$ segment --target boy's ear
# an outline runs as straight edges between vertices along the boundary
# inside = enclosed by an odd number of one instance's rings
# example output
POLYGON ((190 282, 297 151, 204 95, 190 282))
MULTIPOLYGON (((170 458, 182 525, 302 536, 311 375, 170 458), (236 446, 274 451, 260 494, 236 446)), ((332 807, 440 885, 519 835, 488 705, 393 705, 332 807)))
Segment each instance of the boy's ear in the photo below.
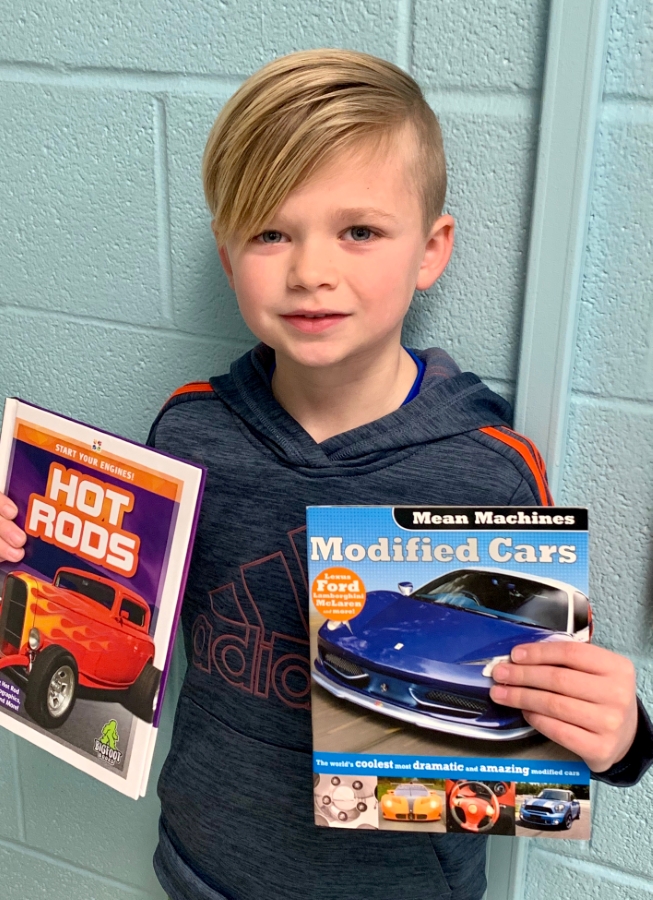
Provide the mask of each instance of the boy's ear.
POLYGON ((212 221, 211 226, 216 242, 216 244, 221 262, 231 288, 234 289, 233 274, 233 270, 226 245, 219 243, 214 221, 212 221))
POLYGON ((450 259, 453 250, 455 225, 453 217, 447 214, 439 217, 434 223, 427 237, 424 255, 418 274, 416 284, 416 290, 424 290, 432 286, 444 271, 450 259))

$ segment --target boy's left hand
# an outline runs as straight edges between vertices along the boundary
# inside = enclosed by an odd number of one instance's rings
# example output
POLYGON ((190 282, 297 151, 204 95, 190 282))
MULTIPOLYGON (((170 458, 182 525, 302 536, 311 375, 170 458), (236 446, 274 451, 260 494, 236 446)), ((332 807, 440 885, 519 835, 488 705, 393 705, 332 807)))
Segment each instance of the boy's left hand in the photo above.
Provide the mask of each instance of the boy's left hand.
POLYGON ((624 757, 632 744, 637 730, 638 714, 634 665, 628 659, 595 645, 568 641, 554 642, 543 641, 519 645, 512 650, 510 663, 501 663, 495 666, 491 676, 497 683, 490 689, 493 702, 521 709, 527 722, 544 735, 580 756, 594 773, 604 772, 624 757))

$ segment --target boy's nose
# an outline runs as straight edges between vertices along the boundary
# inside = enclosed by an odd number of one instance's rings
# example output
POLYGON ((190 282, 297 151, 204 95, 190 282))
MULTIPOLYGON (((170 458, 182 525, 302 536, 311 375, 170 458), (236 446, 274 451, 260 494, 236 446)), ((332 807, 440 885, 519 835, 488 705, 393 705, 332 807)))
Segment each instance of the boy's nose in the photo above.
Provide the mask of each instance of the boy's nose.
POLYGON ((310 291, 315 291, 321 287, 333 289, 338 281, 337 269, 329 249, 322 242, 307 242, 295 247, 288 272, 288 286, 292 289, 304 289, 310 291))

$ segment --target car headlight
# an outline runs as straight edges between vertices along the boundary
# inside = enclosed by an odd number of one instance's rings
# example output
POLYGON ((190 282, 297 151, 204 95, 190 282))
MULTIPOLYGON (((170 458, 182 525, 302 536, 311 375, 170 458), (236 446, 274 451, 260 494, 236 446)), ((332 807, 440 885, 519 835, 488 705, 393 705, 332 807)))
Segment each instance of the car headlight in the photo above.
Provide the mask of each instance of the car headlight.
POLYGON ((556 812, 560 812, 564 811, 564 804, 558 804, 554 807, 554 811, 556 812))
POLYGON ((438 806, 438 802, 434 800, 431 800, 429 805, 430 805, 431 808, 435 808, 438 806))
POLYGON ((31 650, 36 651, 41 646, 42 639, 40 631, 36 628, 32 628, 29 633, 28 638, 28 644, 31 650))
POLYGON ((467 661, 461 664, 466 665, 483 666, 482 675, 486 677, 491 677, 494 667, 500 663, 505 663, 510 661, 510 655, 501 655, 503 656, 498 656, 476 660, 467 661))
POLYGON ((392 800, 384 797, 382 802, 384 806, 388 807, 392 807, 393 804, 392 800))

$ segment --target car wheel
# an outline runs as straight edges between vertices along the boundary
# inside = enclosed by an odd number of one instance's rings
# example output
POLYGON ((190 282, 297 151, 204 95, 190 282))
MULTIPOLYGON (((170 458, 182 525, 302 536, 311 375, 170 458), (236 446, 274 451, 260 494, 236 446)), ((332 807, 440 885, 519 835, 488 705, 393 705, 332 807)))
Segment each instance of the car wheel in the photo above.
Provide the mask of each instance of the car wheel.
POLYGON ((43 728, 52 729, 61 726, 70 715, 75 703, 78 681, 78 669, 74 657, 62 647, 55 645, 49 645, 36 658, 26 687, 25 702, 25 709, 34 721, 43 728))
POLYGON ((572 827, 573 821, 573 817, 571 811, 568 811, 565 816, 563 824, 564 828, 568 830, 572 827))
POLYGON ((135 716, 148 723, 152 722, 155 709, 155 701, 157 700, 161 676, 162 672, 154 667, 151 662, 147 662, 138 678, 129 689, 122 705, 135 716))

